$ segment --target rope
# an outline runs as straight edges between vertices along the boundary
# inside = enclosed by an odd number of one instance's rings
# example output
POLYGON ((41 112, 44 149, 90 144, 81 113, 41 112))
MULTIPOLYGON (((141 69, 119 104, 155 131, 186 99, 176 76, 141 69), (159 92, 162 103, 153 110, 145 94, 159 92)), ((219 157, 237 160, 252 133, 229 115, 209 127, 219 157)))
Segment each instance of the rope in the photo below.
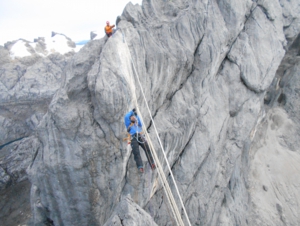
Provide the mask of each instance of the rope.
MULTIPOLYGON (((157 166, 158 175, 159 175, 161 182, 162 180, 162 185, 165 191, 166 195, 171 207, 172 212, 175 217, 175 218, 177 225, 184 226, 184 224, 182 220, 176 203, 173 196, 172 192, 168 183, 157 155, 156 154, 155 150, 154 152, 154 147, 151 140, 149 136, 145 130, 145 127, 143 126, 143 130, 148 141, 149 146, 155 162, 157 166)), ((142 117, 138 107, 138 103, 136 101, 136 104, 137 108, 136 108, 142 122, 142 126, 143 124, 144 126, 144 121, 142 117)))
MULTIPOLYGON (((173 197, 167 181, 161 167, 160 163, 156 154, 153 150, 154 150, 153 146, 149 137, 147 137, 150 149, 155 162, 156 162, 157 169, 159 177, 162 182, 162 185, 164 189, 169 203, 170 203, 171 209, 175 218, 177 225, 184 225, 181 218, 177 207, 173 197), (179 218, 181 222, 179 224, 179 218)), ((144 125, 144 121, 141 114, 139 110, 138 104, 136 96, 135 89, 133 81, 133 77, 131 75, 129 79, 130 79, 131 89, 133 96, 133 100, 135 103, 136 109, 140 117, 142 124, 143 125, 144 125)), ((130 55, 131 63, 133 63, 132 60, 131 56, 130 51, 125 38, 123 34, 123 40, 127 47, 130 55)), ((142 126, 143 130, 145 130, 144 126, 142 126)), ((146 135, 147 136, 149 134, 145 133, 146 135)))
MULTIPOLYGON (((175 217, 176 223, 179 225, 184 225, 183 221, 180 214, 176 203, 173 196, 172 192, 168 183, 157 155, 156 154, 154 147, 144 125, 144 121, 141 114, 139 110, 138 104, 136 96, 135 89, 133 89, 133 94, 137 111, 139 115, 142 122, 144 133, 148 141, 148 143, 155 161, 157 165, 157 170, 163 186, 165 191, 173 213, 175 217)), ((189 226, 191 226, 191 224, 188 216, 178 188, 174 177, 170 166, 168 161, 161 141, 159 137, 157 129, 153 118, 146 98, 137 72, 135 66, 135 65, 131 56, 130 50, 125 37, 122 30, 123 37, 123 41, 126 45, 129 52, 131 62, 136 76, 147 108, 151 120, 154 127, 155 131, 157 137, 164 157, 169 171, 172 179, 178 196, 189 226)))

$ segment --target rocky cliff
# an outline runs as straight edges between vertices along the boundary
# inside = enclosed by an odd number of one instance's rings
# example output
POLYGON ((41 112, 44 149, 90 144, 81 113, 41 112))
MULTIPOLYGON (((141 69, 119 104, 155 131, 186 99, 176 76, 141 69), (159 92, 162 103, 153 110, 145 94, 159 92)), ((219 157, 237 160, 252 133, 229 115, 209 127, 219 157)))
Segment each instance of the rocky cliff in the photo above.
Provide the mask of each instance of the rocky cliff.
MULTIPOLYGON (((32 164, 39 146, 40 142, 36 135, 36 129, 40 121, 47 111, 49 105, 54 94, 59 88, 62 81, 63 72, 68 60, 74 53, 62 55, 58 52, 53 52, 48 56, 40 55, 41 52, 37 51, 23 57, 12 56, 12 50, 18 48, 19 41, 8 42, 5 47, 0 46, 0 94, 1 98, 0 103, 0 173, 0 190, 1 200, 0 207, 1 211, 0 215, 1 221, 6 225, 15 225, 23 222, 31 216, 30 205, 30 189, 31 187, 26 170, 32 164)), ((40 38, 37 42, 36 47, 40 46, 45 46, 44 39, 40 38)), ((28 45, 29 41, 20 40, 28 45)), ((39 50, 46 51, 45 47, 39 50)))
MULTIPOLYGON (((0 71, 2 89, 1 100, 1 185, 2 191, 10 191, 25 180, 30 187, 31 225, 121 225, 128 215, 128 226, 132 219, 140 225, 151 225, 153 219, 157 225, 175 225, 163 190, 156 171, 152 171, 145 160, 145 174, 138 173, 131 152, 122 140, 126 133, 123 122, 123 115, 134 107, 134 91, 144 120, 167 177, 169 175, 142 96, 142 91, 137 82, 137 75, 140 80, 169 162, 192 225, 299 225, 299 202, 299 150, 298 146, 300 126, 298 112, 299 78, 299 56, 300 4, 295 0, 268 0, 180 1, 144 0, 142 6, 128 4, 118 22, 118 30, 113 37, 91 41, 72 57, 64 58, 58 54, 43 59, 22 69, 4 59, 0 71)), ((170 180, 171 188, 175 195, 174 185, 170 180)))

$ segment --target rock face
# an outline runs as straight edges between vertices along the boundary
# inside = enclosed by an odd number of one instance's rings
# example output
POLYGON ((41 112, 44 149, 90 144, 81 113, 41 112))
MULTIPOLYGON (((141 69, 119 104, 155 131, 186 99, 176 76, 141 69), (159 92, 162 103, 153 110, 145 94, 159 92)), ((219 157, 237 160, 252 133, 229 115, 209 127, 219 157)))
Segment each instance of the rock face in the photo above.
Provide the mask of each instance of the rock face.
POLYGON ((63 72, 68 60, 68 55, 63 55, 55 53, 45 57, 34 55, 21 58, 11 59, 10 54, 7 48, 0 47, 0 76, 1 80, 0 85, 0 173, 0 194, 1 200, 0 207, 1 211, 0 218, 5 225, 15 225, 20 223, 24 223, 31 217, 30 202, 30 192, 31 184, 28 179, 27 168, 31 166, 39 148, 40 142, 36 135, 36 129, 39 123, 46 112, 49 105, 54 94, 60 86, 63 72))
POLYGON ((46 112, 53 95, 59 87, 61 82, 63 71, 67 61, 67 58, 59 54, 53 54, 46 58, 31 58, 32 62, 28 65, 21 61, 17 61, 13 63, 5 64, 1 65, 0 72, 1 83, 0 84, 0 92, 1 98, 0 103, 1 107, 0 112, 1 137, 0 144, 1 146, 18 139, 30 136, 34 131, 38 123, 46 112))
POLYGON ((282 108, 274 108, 269 111, 259 129, 253 146, 251 150, 252 158, 249 178, 251 183, 249 191, 251 199, 251 208, 253 225, 299 225, 300 221, 298 217, 298 209, 300 202, 299 190, 300 180, 298 176, 300 168, 298 164, 300 160, 299 152, 292 151, 288 142, 295 134, 294 122, 282 108))
POLYGON ((153 220, 150 215, 146 212, 129 198, 124 198, 116 207, 112 215, 104 225, 105 226, 127 226, 136 225, 153 226, 157 226, 157 225, 153 220))
POLYGON ((299 73, 300 59, 299 55, 300 39, 299 35, 291 45, 290 45, 286 54, 279 67, 273 82, 268 91, 265 100, 267 113, 259 126, 250 151, 251 160, 249 177, 251 182, 250 190, 252 218, 255 225, 299 225, 298 210, 300 202, 299 189, 300 181, 298 176, 299 172, 299 124, 299 73))
MULTIPOLYGON (((143 213, 138 217, 131 207, 138 205, 151 215, 157 225, 175 225, 156 171, 152 171, 145 160, 145 174, 139 174, 130 151, 122 141, 126 133, 123 122, 123 115, 134 107, 139 107, 165 172, 169 176, 138 82, 139 78, 181 195, 192 225, 298 225, 299 193, 298 165, 299 157, 299 130, 298 97, 300 6, 296 0, 234 1, 175 1, 145 0, 142 6, 128 4, 118 22, 118 31, 111 37, 91 41, 63 65, 59 64, 52 65, 47 71, 61 68, 62 72, 58 90, 48 95, 47 90, 40 92, 49 97, 49 102, 43 102, 43 107, 27 109, 28 105, 14 104, 27 123, 21 120, 9 120, 12 110, 8 110, 1 114, 5 140, 3 144, 19 137, 33 135, 30 139, 35 144, 31 149, 32 156, 27 170, 32 186, 31 190, 32 224, 37 225, 122 225, 120 214, 125 216, 123 205, 129 206, 128 216, 132 216, 136 222, 152 221, 143 213), (35 134, 28 132, 28 125, 33 125, 35 134), (135 204, 126 199, 127 195, 131 196, 135 204), (139 106, 134 106, 135 93, 139 106)), ((12 104, 17 95, 6 94, 3 99, 12 104)), ((10 179, 5 169, 0 170, 5 185, 10 179)), ((13 69, 16 79, 25 69, 13 69)), ((6 87, 18 80, 10 80, 12 76, 8 76, 6 87)), ((172 190, 175 195, 174 186, 169 178, 172 190)), ((6 52, 1 59, 6 62, 6 52)))

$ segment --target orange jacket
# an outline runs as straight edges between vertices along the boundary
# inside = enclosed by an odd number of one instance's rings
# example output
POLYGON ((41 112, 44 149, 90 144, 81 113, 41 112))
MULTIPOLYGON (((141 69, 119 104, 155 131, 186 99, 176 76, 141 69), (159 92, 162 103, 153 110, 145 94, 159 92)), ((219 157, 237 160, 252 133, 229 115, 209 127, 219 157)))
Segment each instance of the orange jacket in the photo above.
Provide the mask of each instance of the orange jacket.
POLYGON ((112 33, 113 32, 112 28, 116 27, 114 26, 116 25, 108 26, 109 25, 105 26, 105 30, 106 34, 112 33))

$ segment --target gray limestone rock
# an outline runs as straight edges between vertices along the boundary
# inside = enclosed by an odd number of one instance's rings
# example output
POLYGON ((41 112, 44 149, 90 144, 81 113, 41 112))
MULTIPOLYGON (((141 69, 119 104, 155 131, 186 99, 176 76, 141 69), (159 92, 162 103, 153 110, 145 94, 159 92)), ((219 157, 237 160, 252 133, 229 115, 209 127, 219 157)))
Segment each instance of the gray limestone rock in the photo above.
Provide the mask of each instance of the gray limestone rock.
POLYGON ((1 211, 0 216, 0 220, 3 225, 15 225, 21 224, 23 225, 28 222, 32 216, 31 214, 30 201, 30 194, 31 184, 28 178, 27 170, 30 168, 36 156, 40 144, 36 137, 32 136, 32 137, 25 138, 0 147, 0 207, 1 211))
POLYGON ((8 50, 3 47, 4 46, 0 46, 0 66, 2 65, 10 62, 9 54, 8 50))
POLYGON ((93 40, 97 35, 98 34, 94 31, 91 31, 90 34, 90 40, 93 40))
POLYGON ((0 190, 2 190, 6 188, 10 181, 10 176, 6 173, 2 167, 0 167, 0 179, 1 177, 0 182, 0 190))
POLYGON ((130 226, 135 225, 152 226, 156 226, 158 225, 154 222, 152 217, 140 207, 132 200, 130 198, 126 197, 120 201, 115 208, 115 209, 112 215, 104 225, 105 226, 130 226))
MULTIPOLYGON (((190 220, 191 225, 256 225, 264 222, 268 225, 298 225, 297 215, 298 197, 296 189, 298 178, 288 178, 287 174, 297 175, 299 166, 275 169, 278 164, 296 163, 299 153, 296 143, 300 126, 298 122, 298 69, 299 5, 296 1, 253 1, 249 0, 180 1, 144 0, 142 6, 128 3, 118 21, 118 29, 112 37, 91 41, 67 61, 56 55, 38 61, 28 68, 19 62, 3 64, 0 76, 6 79, 0 83, 2 107, 0 121, 4 140, 0 145, 4 145, 21 137, 36 134, 39 145, 27 170, 32 187, 31 191, 32 225, 41 225, 109 225, 127 223, 134 218, 138 226, 154 220, 159 225, 175 225, 157 171, 152 171, 143 156, 145 174, 138 173, 130 150, 122 140, 126 135, 123 118, 128 111, 138 107, 174 194, 176 189, 171 179, 143 97, 144 93, 190 220), (139 217, 133 207, 138 208, 144 217, 139 217), (264 160, 270 155, 274 162, 264 160), (145 215, 141 208, 152 216, 145 215), (132 201, 126 198, 130 194, 132 201)), ((187 225, 178 196, 174 195, 184 220, 187 225)))
POLYGON ((32 64, 34 65, 28 66, 20 62, 7 64, 0 66, 0 79, 1 77, 0 90, 1 99, 0 102, 0 125, 1 129, 0 146, 13 141, 33 134, 38 123, 46 112, 51 99, 58 88, 59 88, 64 68, 67 63, 68 58, 59 54, 53 54, 45 58, 40 58, 32 64))
POLYGON ((0 167, 5 170, 4 172, 8 175, 10 179, 7 183, 13 184, 19 183, 28 179, 26 171, 28 167, 32 164, 34 158, 39 147, 39 142, 36 137, 32 136, 33 137, 29 137, 17 140, 10 144, 8 144, 1 148, 0 163, 0 167))
MULTIPOLYGON (((39 152, 32 168, 30 176, 38 193, 31 198, 40 200, 37 205, 39 222, 50 219, 56 224, 84 225, 89 224, 101 225, 111 216, 120 198, 130 194, 134 201, 150 213, 159 225, 171 225, 173 219, 167 215, 168 203, 164 197, 162 188, 155 171, 151 171, 145 162, 146 173, 142 176, 137 174, 132 157, 121 141, 124 135, 123 117, 126 112, 134 107, 133 100, 135 91, 144 122, 149 130, 159 157, 162 161, 162 156, 149 119, 138 82, 139 77, 176 180, 192 225, 245 225, 253 221, 249 212, 251 201, 248 176, 250 156, 249 150, 257 129, 257 125, 264 116, 264 94, 271 83, 283 57, 287 43, 283 29, 282 8, 280 4, 269 1, 254 2, 250 1, 196 1, 192 2, 180 1, 144 1, 143 6, 128 4, 125 9, 118 25, 119 29, 112 38, 102 40, 102 45, 97 41, 93 41, 74 57, 72 62, 67 66, 62 85, 52 100, 48 111, 39 127, 39 138, 43 145, 42 149, 46 158, 39 152), (72 206, 69 212, 63 212, 67 204, 72 206), (67 194, 64 190, 65 187, 71 188, 67 194), (78 203, 72 196, 78 197, 78 203)), ((174 186, 171 182, 171 189, 175 193, 174 186)))
MULTIPOLYGON (((31 166, 38 150, 39 142, 36 137, 36 130, 45 113, 47 112, 48 106, 54 94, 60 86, 62 74, 69 57, 56 53, 45 58, 32 56, 33 57, 25 57, 11 61, 11 59, 0 64, 0 76, 1 80, 0 85, 0 164, 1 177, 0 179, 1 201, 1 208, 3 214, 0 215, 1 222, 5 222, 5 225, 16 225, 16 223, 26 223, 31 216, 30 203, 30 190, 31 184, 28 180, 28 175, 26 170, 31 166), (18 196, 20 200, 19 205, 15 203, 18 196)), ((5 53, 8 58, 9 53, 5 53)), ((2 48, 0 52, 3 53, 2 48)))
POLYGON ((30 201, 30 197, 31 183, 27 180, 26 180, 11 186, 7 189, 0 191, 0 208, 1 210, 0 215, 0 219, 1 225, 9 226, 12 225, 18 225, 27 226, 31 225, 31 219, 32 215, 30 205, 31 205, 30 201))

